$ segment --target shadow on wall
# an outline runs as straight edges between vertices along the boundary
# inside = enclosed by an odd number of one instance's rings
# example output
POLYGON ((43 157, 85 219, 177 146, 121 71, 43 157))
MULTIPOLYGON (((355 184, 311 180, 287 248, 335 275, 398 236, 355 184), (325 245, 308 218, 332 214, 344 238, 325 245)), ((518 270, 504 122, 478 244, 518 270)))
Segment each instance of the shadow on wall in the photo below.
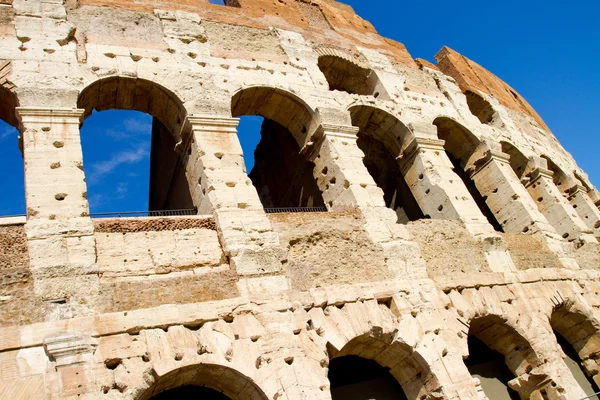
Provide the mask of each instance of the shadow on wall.
POLYGON ((332 400, 362 400, 366 399, 389 400, 405 400, 407 399, 400 385, 387 369, 381 366, 376 362, 372 360, 368 360, 357 356, 343 356, 330 361, 328 377, 330 381, 332 400))

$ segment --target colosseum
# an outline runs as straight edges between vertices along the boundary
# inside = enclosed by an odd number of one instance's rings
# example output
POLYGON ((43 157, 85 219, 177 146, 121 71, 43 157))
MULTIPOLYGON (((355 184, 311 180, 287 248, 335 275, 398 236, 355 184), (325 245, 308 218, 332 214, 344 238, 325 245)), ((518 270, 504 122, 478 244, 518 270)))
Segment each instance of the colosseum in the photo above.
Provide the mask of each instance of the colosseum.
POLYGON ((600 194, 521 94, 477 63, 444 46, 435 57, 436 64, 412 57, 401 43, 382 37, 348 5, 331 0, 195 0, 0 0, 0 119, 17 128, 25 167, 26 217, 0 218, 0 399, 228 399, 232 400, 549 399, 580 400, 600 390, 600 194), (89 210, 79 129, 93 110, 135 110, 153 116, 148 217, 96 218, 89 210), (247 172, 238 135, 239 117, 264 117, 253 170, 247 172))

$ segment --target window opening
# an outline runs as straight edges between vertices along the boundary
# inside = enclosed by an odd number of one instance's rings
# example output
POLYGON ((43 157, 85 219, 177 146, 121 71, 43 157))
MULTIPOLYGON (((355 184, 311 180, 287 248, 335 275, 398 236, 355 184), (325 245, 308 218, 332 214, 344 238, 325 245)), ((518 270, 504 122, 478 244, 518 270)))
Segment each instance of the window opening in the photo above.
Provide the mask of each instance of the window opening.
POLYGON ((465 95, 467 100, 468 107, 472 114, 478 118, 482 124, 491 124, 493 121, 495 112, 493 108, 490 103, 481 96, 471 91, 466 91, 465 95))
POLYGON ((372 96, 386 100, 388 100, 389 96, 380 81, 377 75, 373 70, 362 67, 341 57, 325 55, 318 58, 318 67, 324 75, 329 85, 329 89, 343 91, 353 94, 372 96))
POLYGON ((87 118, 81 129, 81 138, 84 162, 84 168, 88 190, 88 200, 91 213, 102 213, 116 211, 143 211, 148 209, 150 150, 152 127, 152 119, 149 115, 134 111, 111 110, 100 112, 93 112, 91 116, 87 118))
POLYGON ((463 182, 473 199, 483 214, 496 231, 500 232, 504 232, 502 227, 489 207, 486 202, 486 200, 480 193, 475 184, 468 174, 463 168, 459 160, 455 158, 447 151, 445 152, 452 163, 454 172, 458 175, 463 182))
POLYGON ((464 362, 472 376, 476 377, 480 380, 483 391, 490 399, 505 400, 516 400, 520 399, 519 395, 508 386, 508 382, 515 377, 505 363, 503 355, 491 349, 483 342, 473 335, 468 335, 468 341, 469 357, 466 358, 464 362))
POLYGON ((344 356, 330 360, 328 376, 330 383, 332 400, 363 400, 367 399, 388 400, 402 400, 407 398, 400 385, 394 377, 390 374, 389 370, 383 367, 374 361, 355 356, 344 356))
POLYGON ((364 153, 363 163, 379 188, 383 189, 384 195, 384 200, 387 207, 395 211, 398 217, 397 222, 403 224, 423 218, 424 216, 420 208, 402 174, 395 159, 380 141, 368 136, 359 134, 357 144, 364 153))
POLYGON ((0 118, 0 158, 8 169, 8 173, 0 174, 0 186, 2 193, 2 201, 0 201, 0 216, 10 216, 25 215, 26 209, 24 179, 24 166, 22 153, 20 149, 19 136, 19 131, 0 118))
POLYGON ((600 392, 600 390, 596 384, 584 371, 581 366, 579 356, 572 346, 561 334, 554 330, 555 335, 558 343, 566 356, 564 360, 577 382, 584 391, 586 395, 591 395, 600 392))
POLYGON ((315 181, 313 174, 314 165, 303 157, 300 153, 300 148, 289 131, 283 126, 272 120, 257 116, 242 116, 240 120, 238 132, 244 155, 246 171, 257 191, 262 204, 267 209, 294 208, 323 208, 324 204, 321 193, 315 181))

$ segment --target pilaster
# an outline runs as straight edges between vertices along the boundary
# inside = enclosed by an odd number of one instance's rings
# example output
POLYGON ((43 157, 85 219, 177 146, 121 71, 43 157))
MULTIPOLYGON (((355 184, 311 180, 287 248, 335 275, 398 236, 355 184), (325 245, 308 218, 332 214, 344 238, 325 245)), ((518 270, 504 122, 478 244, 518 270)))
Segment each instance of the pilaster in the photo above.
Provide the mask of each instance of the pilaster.
POLYGON ((600 211, 589 196, 586 188, 582 185, 574 185, 569 191, 568 200, 579 216, 589 229, 592 229, 597 239, 600 239, 600 211))
MULTIPOLYGON (((185 123, 191 131, 187 152, 188 156, 186 168, 186 174, 194 202, 200 213, 213 213, 218 227, 220 240, 233 268, 241 275, 248 276, 279 273, 285 255, 279 244, 278 235, 274 232, 260 201, 258 194, 246 172, 241 145, 237 135, 238 118, 203 115, 189 115, 185 123)), ((281 291, 286 289, 285 279, 281 286, 281 291)))
POLYGON ((561 193, 553 182, 553 173, 549 170, 539 167, 532 171, 530 180, 526 186, 531 196, 535 201, 538 208, 561 236, 568 241, 575 241, 597 243, 596 239, 592 236, 592 229, 588 228, 568 201, 561 193))
POLYGON ((25 163, 25 182, 27 209, 27 231, 30 261, 35 293, 43 305, 46 319, 60 319, 92 314, 99 286, 93 223, 89 215, 79 128, 84 110, 74 109, 30 107, 21 107, 16 109, 23 140, 23 151, 25 163))

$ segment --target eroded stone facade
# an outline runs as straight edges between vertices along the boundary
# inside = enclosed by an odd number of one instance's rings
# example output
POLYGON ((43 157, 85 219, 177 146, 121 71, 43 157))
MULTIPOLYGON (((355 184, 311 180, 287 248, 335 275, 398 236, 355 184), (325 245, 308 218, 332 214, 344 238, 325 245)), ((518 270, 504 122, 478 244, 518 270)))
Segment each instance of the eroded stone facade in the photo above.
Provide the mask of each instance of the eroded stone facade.
POLYGON ((179 387, 204 386, 235 400, 332 399, 330 362, 352 356, 374 361, 388 371, 408 399, 470 399, 503 398, 468 368, 470 337, 499 354, 509 371, 508 387, 522 399, 581 399, 590 391, 579 382, 576 368, 600 385, 600 209, 600 194, 523 97, 487 70, 446 47, 436 55, 437 65, 411 57, 402 44, 382 37, 347 5, 330 0, 226 0, 222 6, 197 1, 0 0, 0 118, 20 130, 26 180, 27 220, 0 218, 0 397, 10 399, 148 399, 179 387), (110 220, 90 218, 79 128, 93 110, 137 110, 154 116, 150 204, 154 210, 193 208, 199 215, 110 220), (246 170, 237 133, 238 116, 257 115, 266 118, 253 172, 246 170), (327 213, 267 213, 264 208, 326 207, 327 213), (556 335, 564 338, 575 352, 575 370, 570 369, 556 335))

